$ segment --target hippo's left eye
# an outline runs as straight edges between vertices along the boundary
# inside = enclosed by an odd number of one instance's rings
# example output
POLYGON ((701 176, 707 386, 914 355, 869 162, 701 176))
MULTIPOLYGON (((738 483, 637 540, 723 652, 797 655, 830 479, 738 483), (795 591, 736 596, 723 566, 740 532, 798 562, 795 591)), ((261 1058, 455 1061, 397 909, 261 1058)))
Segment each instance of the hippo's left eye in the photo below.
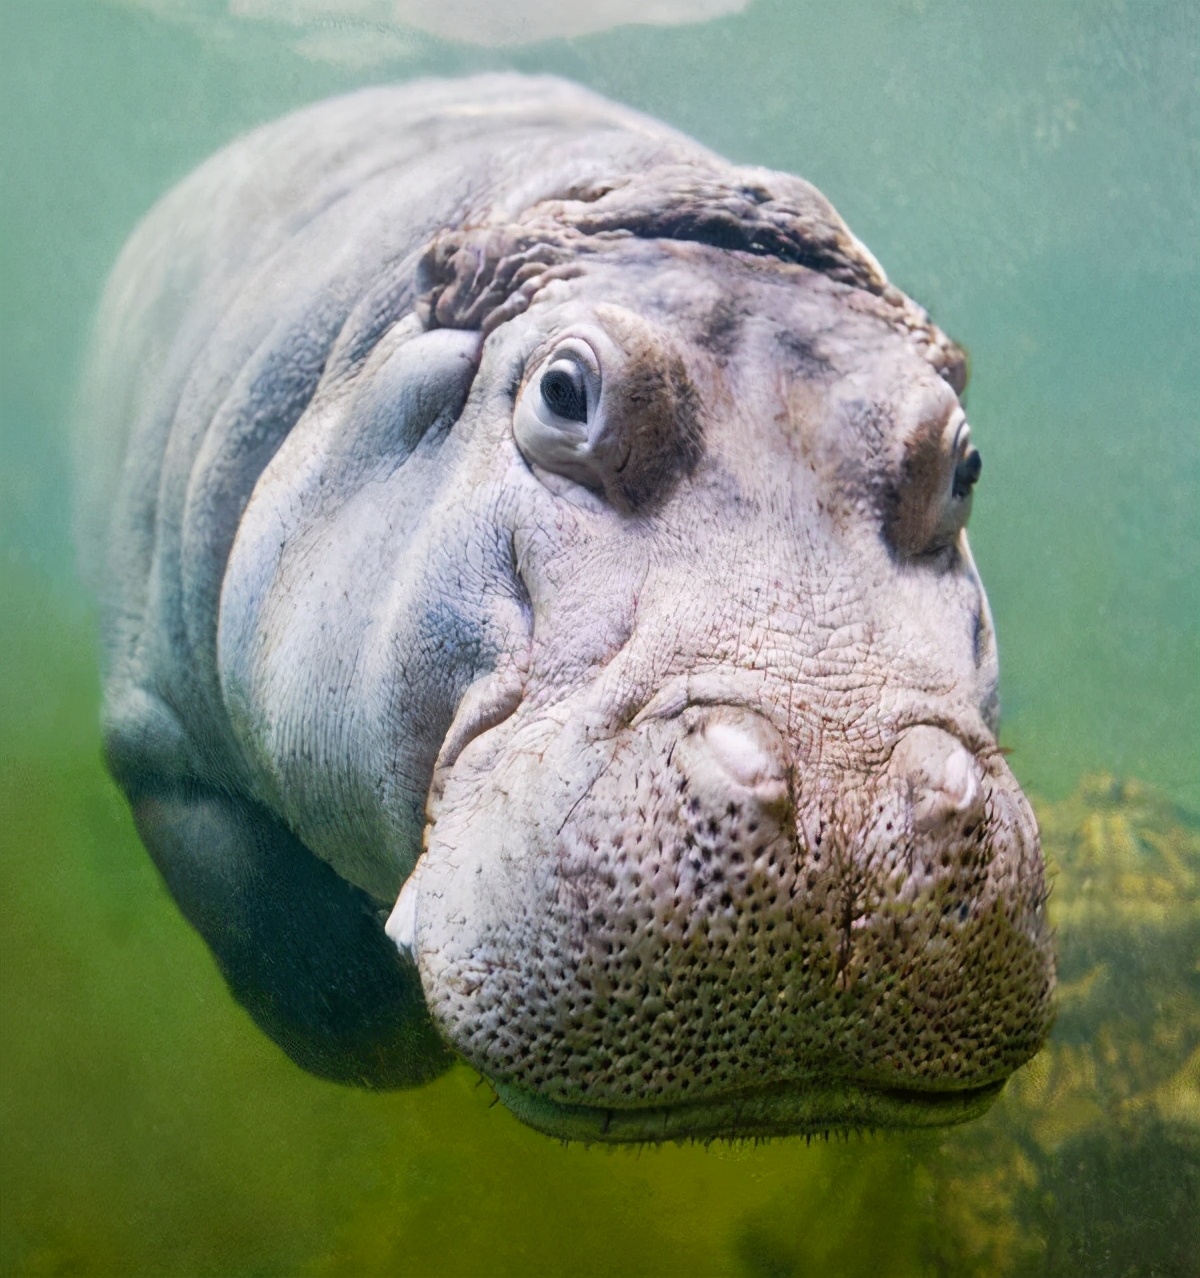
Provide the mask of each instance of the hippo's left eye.
POLYGON ((969 426, 964 421, 959 423, 954 433, 950 447, 950 463, 951 469, 948 494, 944 488, 939 510, 936 503, 937 518, 931 533, 926 534, 926 544, 922 549, 927 553, 948 545, 965 525, 969 516, 973 491, 982 471, 982 459, 978 449, 971 443, 969 426))
POLYGON ((980 476, 982 468, 982 460, 978 449, 969 445, 955 466, 952 488, 953 498, 964 499, 969 495, 980 476))
POLYGON ((980 451, 971 444, 969 425, 960 417, 950 421, 944 429, 915 431, 906 445, 906 454, 899 482, 893 491, 887 523, 888 537, 897 550, 912 556, 936 556, 952 545, 965 525, 970 513, 973 491, 982 471, 980 451))

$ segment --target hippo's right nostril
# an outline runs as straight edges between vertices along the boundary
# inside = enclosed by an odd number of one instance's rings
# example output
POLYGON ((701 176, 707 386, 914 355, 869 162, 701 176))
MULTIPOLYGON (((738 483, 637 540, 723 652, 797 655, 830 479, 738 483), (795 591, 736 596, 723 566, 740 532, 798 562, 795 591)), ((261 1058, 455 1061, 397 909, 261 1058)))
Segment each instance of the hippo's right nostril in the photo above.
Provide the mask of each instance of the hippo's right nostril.
POLYGON ((759 733, 748 731, 745 726, 732 724, 718 719, 708 724, 704 732, 704 739, 716 759, 739 784, 752 788, 765 782, 780 781, 784 775, 781 761, 767 749, 759 733))
POLYGON ((710 715, 692 741, 686 768, 695 781, 718 787, 725 793, 731 785, 749 792, 755 801, 768 808, 786 804, 789 795, 783 743, 777 731, 762 717, 752 712, 721 708, 710 715))

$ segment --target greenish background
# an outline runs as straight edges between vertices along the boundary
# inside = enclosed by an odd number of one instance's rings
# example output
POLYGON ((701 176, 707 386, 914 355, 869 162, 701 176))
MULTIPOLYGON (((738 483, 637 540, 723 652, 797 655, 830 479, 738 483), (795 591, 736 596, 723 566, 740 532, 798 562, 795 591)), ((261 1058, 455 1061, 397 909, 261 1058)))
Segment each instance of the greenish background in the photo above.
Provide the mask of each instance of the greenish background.
MULTIPOLYGON (((72 567, 67 420, 88 322, 107 269, 136 220, 162 191, 228 138, 295 105, 369 81, 497 67, 558 71, 671 122, 735 159, 801 172, 822 188, 899 283, 972 352, 968 410, 986 462, 971 531, 1000 635, 1006 740, 1017 775, 1037 794, 1059 799, 1092 769, 1145 778, 1183 805, 1200 809, 1200 637, 1199 8, 1190 0, 1104 3, 758 0, 742 13, 689 27, 630 27, 571 41, 491 51, 380 30, 380 60, 356 64, 318 58, 293 25, 232 18, 222 3, 0 0, 0 1273, 196 1274, 958 1274, 968 1261, 941 1249, 939 1169, 955 1161, 958 1137, 608 1152, 560 1146, 519 1127, 463 1069, 419 1093, 374 1097, 307 1079, 252 1028, 162 891, 99 764, 92 620, 72 567)), ((1088 1273, 1177 1272, 1117 1266, 1146 1252, 1159 1203, 1088 1273)), ((977 1130, 998 1132, 1003 1106, 977 1130)))

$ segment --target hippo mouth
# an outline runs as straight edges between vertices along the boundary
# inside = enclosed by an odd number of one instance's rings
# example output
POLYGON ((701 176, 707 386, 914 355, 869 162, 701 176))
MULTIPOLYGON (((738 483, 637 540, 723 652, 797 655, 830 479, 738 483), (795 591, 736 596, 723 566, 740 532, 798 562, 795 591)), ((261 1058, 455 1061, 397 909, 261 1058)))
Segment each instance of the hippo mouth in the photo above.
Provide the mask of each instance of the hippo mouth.
POLYGON ((726 701, 653 717, 597 749, 580 715, 507 740, 498 751, 470 755, 451 775, 424 855, 398 898, 386 931, 416 966, 433 1021, 448 1046, 488 1079, 513 1115, 548 1135, 587 1142, 634 1143, 946 1126, 985 1113, 1009 1075, 1035 1053, 1048 1028, 1053 969, 1045 937, 1036 826, 1001 759, 976 757, 958 737, 925 722, 908 727, 868 784, 792 768, 790 744, 763 714, 726 701))
POLYGON ((615 1144, 719 1139, 736 1132, 738 1138, 826 1135, 831 1132, 939 1127, 970 1121, 987 1111, 1003 1090, 1005 1079, 970 1088, 934 1091, 839 1082, 800 1089, 785 1084, 746 1090, 679 1105, 641 1108, 609 1108, 557 1102, 543 1095, 509 1084, 493 1083, 500 1100, 517 1118, 545 1134, 561 1139, 615 1144))

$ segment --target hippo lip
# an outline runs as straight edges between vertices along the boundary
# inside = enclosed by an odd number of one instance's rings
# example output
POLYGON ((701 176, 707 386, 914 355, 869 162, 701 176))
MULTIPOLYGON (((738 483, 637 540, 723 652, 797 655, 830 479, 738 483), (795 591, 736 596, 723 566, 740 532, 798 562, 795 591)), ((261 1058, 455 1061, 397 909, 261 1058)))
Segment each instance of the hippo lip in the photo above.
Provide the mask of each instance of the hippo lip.
POLYGON ((499 1098, 519 1120, 550 1136, 587 1142, 630 1143, 827 1134, 849 1130, 900 1129, 953 1125, 976 1118, 989 1108, 1004 1087, 1004 1079, 971 1088, 939 1091, 896 1087, 879 1087, 842 1081, 814 1087, 783 1084, 741 1091, 694 1102, 654 1108, 608 1108, 557 1102, 543 1095, 510 1084, 494 1083, 499 1098))
POLYGON ((447 776, 468 746, 512 717, 520 705, 524 692, 524 680, 519 669, 510 667, 487 673, 470 686, 463 696, 445 737, 434 765, 433 775, 427 800, 427 817, 431 823, 436 821, 437 811, 447 776))

